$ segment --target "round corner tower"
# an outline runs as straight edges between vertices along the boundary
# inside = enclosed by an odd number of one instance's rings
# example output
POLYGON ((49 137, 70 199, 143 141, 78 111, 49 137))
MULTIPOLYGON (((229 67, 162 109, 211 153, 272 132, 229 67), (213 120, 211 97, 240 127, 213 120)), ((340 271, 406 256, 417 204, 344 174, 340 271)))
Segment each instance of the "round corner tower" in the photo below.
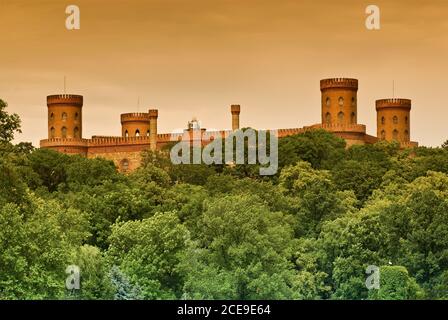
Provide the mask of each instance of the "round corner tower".
POLYGON ((395 141, 407 143, 410 142, 410 120, 411 100, 407 99, 398 99, 394 98, 392 99, 382 99, 376 101, 377 121, 377 137, 382 140, 391 141, 395 140, 395 141))
POLYGON ((122 133, 122 137, 130 137, 149 136, 150 132, 150 115, 147 113, 126 113, 121 115, 122 133))
POLYGON ((320 81, 321 99, 321 105, 322 125, 332 126, 334 125, 345 126, 357 124, 357 102, 358 80, 350 78, 331 78, 329 79, 324 79, 320 81))
POLYGON ((47 96, 48 118, 48 138, 51 139, 59 138, 66 139, 82 139, 82 116, 83 96, 70 94, 61 94, 57 95, 53 95, 47 96))

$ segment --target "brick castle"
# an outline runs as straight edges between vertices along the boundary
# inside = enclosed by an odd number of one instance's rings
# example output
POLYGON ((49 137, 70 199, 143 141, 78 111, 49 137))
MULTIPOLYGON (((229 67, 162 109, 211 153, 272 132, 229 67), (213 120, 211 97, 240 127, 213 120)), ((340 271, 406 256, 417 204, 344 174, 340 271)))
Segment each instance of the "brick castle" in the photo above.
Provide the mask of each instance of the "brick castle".
MULTIPOLYGON (((51 149, 68 154, 77 154, 91 158, 100 157, 114 161, 119 170, 123 172, 135 170, 140 164, 142 151, 149 149, 156 150, 171 142, 173 138, 179 138, 195 130, 200 129, 205 141, 207 135, 216 134, 226 137, 232 132, 224 130, 217 132, 210 132, 198 127, 198 123, 194 121, 190 122, 184 133, 173 134, 169 133, 157 133, 158 110, 152 108, 146 113, 131 113, 121 114, 122 131, 120 136, 94 136, 90 139, 84 139, 82 133, 82 118, 83 96, 68 94, 47 96, 48 116, 48 139, 40 140, 40 147, 51 149)), ((320 80, 321 100, 321 123, 301 128, 278 129, 277 133, 279 138, 301 133, 315 129, 324 129, 344 139, 348 146, 356 144, 372 144, 380 140, 393 141, 398 141, 403 149, 419 145, 410 140, 410 120, 411 100, 405 99, 384 99, 376 101, 377 121, 377 137, 366 134, 366 126, 357 123, 357 102, 358 80, 347 78, 333 78, 320 80)), ((238 130, 240 126, 240 105, 232 105, 230 109, 232 117, 232 130, 238 130)), ((194 135, 190 134, 191 140, 194 135)))

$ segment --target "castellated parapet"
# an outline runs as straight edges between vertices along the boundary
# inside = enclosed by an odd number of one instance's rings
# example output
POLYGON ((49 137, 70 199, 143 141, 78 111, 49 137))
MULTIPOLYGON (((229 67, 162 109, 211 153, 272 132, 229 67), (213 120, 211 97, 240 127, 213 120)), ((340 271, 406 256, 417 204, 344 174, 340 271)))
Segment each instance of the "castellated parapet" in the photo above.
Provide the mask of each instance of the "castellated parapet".
POLYGON ((377 137, 382 140, 391 141, 398 141, 403 145, 416 144, 411 142, 410 135, 410 120, 411 100, 407 99, 391 98, 393 99, 382 99, 376 101, 377 121, 377 137))
POLYGON ((348 126, 357 124, 357 102, 358 80, 350 78, 332 78, 330 79, 325 79, 320 81, 321 99, 321 124, 328 126, 338 125, 339 126, 348 126))
MULTIPOLYGON (((141 162, 141 152, 145 150, 156 150, 186 137, 192 142, 198 138, 191 133, 199 131, 203 146, 212 141, 212 137, 220 136, 224 139, 240 128, 240 118, 241 106, 236 104, 230 106, 232 121, 232 130, 208 131, 204 128, 194 131, 194 125, 183 132, 171 133, 158 133, 158 109, 151 109, 144 113, 126 113, 121 115, 122 132, 121 136, 102 136, 96 135, 89 139, 82 139, 82 117, 83 97, 79 95, 63 94, 47 96, 48 114, 48 126, 49 138, 40 142, 40 147, 51 149, 68 154, 79 154, 91 158, 101 157, 113 161, 121 172, 129 172, 139 167, 141 162)), ((320 80, 322 122, 307 126, 294 128, 280 129, 276 131, 277 136, 281 138, 318 129, 323 129, 345 140, 347 146, 367 144, 372 144, 382 139, 389 141, 395 140, 399 141, 402 148, 415 147, 417 143, 410 141, 410 121, 411 99, 385 99, 376 101, 377 119, 377 137, 366 134, 366 126, 357 122, 357 102, 358 80, 350 78, 332 78, 320 80)))
POLYGON ((150 118, 148 113, 126 113, 120 115, 122 127, 122 137, 130 137, 149 136, 150 132, 150 118))
POLYGON ((57 138, 64 139, 82 139, 82 116, 83 96, 70 94, 61 94, 59 95, 53 95, 47 96, 48 118, 48 139, 53 139, 57 138))

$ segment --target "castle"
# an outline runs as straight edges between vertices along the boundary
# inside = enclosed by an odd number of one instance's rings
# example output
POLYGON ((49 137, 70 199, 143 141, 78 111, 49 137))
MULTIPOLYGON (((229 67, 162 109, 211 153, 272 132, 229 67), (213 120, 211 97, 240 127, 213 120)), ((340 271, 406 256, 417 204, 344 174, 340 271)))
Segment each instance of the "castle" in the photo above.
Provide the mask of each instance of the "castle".
MULTIPOLYGON (((51 149, 68 154, 79 154, 89 158, 100 157, 114 161, 119 170, 123 172, 132 171, 140 165, 141 159, 141 152, 148 149, 157 150, 170 142, 174 138, 183 136, 185 134, 157 133, 158 110, 152 108, 146 113, 131 113, 121 114, 122 131, 120 136, 94 136, 90 139, 84 139, 82 133, 82 118, 83 96, 68 94, 47 96, 48 116, 48 139, 40 140, 40 147, 51 149)), ((321 100, 321 123, 301 128, 278 129, 277 134, 279 138, 301 133, 315 129, 324 129, 344 139, 348 146, 356 144, 372 144, 380 140, 393 141, 398 141, 403 149, 419 145, 410 140, 410 121, 411 99, 384 99, 376 101, 377 121, 377 137, 366 134, 366 126, 357 123, 357 102, 358 80, 347 78, 334 78, 320 80, 321 100)), ((232 131, 210 132, 198 127, 196 121, 190 122, 185 133, 200 129, 202 135, 220 135, 224 137, 228 136, 231 132, 240 128, 240 105, 232 105, 230 109, 232 117, 232 131)), ((190 134, 192 140, 194 135, 190 134)))

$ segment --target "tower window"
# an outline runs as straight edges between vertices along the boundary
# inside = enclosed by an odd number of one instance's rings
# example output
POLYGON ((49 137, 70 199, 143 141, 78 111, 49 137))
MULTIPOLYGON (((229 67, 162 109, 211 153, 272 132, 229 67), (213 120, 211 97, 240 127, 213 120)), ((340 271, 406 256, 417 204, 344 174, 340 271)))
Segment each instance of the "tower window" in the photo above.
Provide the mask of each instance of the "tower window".
POLYGON ((356 101, 354 97, 352 97, 351 102, 351 103, 353 107, 356 106, 356 101))
POLYGON ((135 133, 135 136, 138 137, 140 136, 140 131, 137 129, 135 133))
POLYGON ((62 138, 67 138, 67 129, 66 127, 62 127, 61 132, 62 138))
POLYGON ((397 130, 394 130, 393 133, 393 139, 398 141, 398 134, 399 134, 397 130))
POLYGON ((406 129, 404 133, 406 141, 409 141, 410 140, 409 131, 407 130, 406 129))
POLYGON ((331 115, 330 113, 326 113, 325 118, 325 122, 326 124, 330 124, 331 122, 331 115))
POLYGON ((381 139, 384 140, 386 139, 386 133, 383 129, 381 132, 381 139))
POLYGON ((398 124, 398 117, 396 116, 393 117, 393 122, 394 124, 398 124))
POLYGON ((382 117, 381 119, 381 123, 383 126, 386 122, 385 117, 382 117))
POLYGON ((356 114, 353 112, 352 111, 351 118, 351 123, 354 124, 356 123, 356 114))
POLYGON ((129 137, 129 134, 127 130, 125 132, 125 136, 126 138, 129 137))
POLYGON ((329 107, 331 102, 330 98, 328 96, 326 99, 326 106, 329 107))
POLYGON ((343 112, 339 112, 338 115, 338 120, 339 124, 342 124, 344 120, 344 114, 343 112))
POLYGON ((76 120, 78 120, 79 116, 79 115, 76 111, 74 118, 76 120))
POLYGON ((54 113, 51 113, 50 116, 50 120, 53 120, 54 118, 54 113))
POLYGON ((76 127, 74 129, 74 138, 79 138, 79 129, 80 128, 76 127))
POLYGON ((62 120, 65 121, 67 120, 67 113, 63 112, 62 115, 62 120))
POLYGON ((405 124, 407 125, 409 121, 407 115, 405 118, 405 124))
POLYGON ((343 106, 344 104, 344 99, 341 97, 339 97, 338 102, 339 106, 343 106))
POLYGON ((53 126, 50 130, 50 138, 54 138, 55 136, 55 129, 53 126))
POLYGON ((146 136, 150 136, 150 130, 147 130, 146 136))

